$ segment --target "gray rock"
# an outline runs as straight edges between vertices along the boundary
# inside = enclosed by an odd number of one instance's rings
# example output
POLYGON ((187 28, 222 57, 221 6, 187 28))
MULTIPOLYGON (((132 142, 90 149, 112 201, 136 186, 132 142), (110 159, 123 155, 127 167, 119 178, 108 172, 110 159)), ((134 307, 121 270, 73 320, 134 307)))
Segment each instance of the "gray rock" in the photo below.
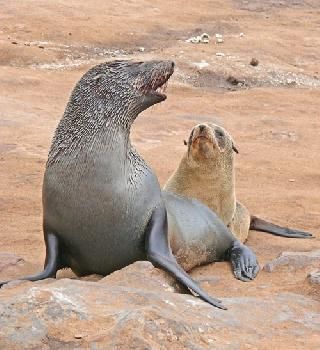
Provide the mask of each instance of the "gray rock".
POLYGON ((316 348, 316 340, 320 330, 320 304, 311 298, 291 293, 281 293, 270 299, 262 297, 223 298, 223 302, 230 310, 225 311, 214 308, 189 294, 179 294, 174 292, 173 279, 165 273, 146 262, 137 262, 97 282, 67 279, 26 282, 0 290, 0 349, 7 349, 171 349, 234 349, 265 348, 265 344, 273 344, 275 338, 278 344, 295 336, 297 347, 316 348))
POLYGON ((314 284, 319 284, 320 286, 320 270, 318 271, 314 271, 308 274, 308 278, 311 283, 314 284))
POLYGON ((288 268, 289 270, 294 271, 300 269, 307 268, 320 267, 320 250, 314 250, 316 251, 304 252, 282 252, 279 257, 266 264, 263 269, 268 272, 271 272, 282 267, 288 268))

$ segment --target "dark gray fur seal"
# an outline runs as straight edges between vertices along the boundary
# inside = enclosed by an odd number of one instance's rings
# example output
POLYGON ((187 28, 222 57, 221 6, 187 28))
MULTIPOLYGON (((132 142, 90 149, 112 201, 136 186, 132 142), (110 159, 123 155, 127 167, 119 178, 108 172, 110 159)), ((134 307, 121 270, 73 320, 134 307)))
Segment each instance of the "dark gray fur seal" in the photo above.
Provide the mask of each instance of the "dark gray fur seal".
POLYGON ((223 309, 221 302, 208 296, 177 263, 171 251, 168 236, 167 210, 169 214, 169 236, 180 261, 190 260, 189 267, 227 257, 231 259, 239 274, 249 278, 254 276, 258 268, 254 255, 236 239, 212 211, 199 202, 161 192, 157 178, 130 143, 130 128, 139 113, 151 106, 164 100, 167 96, 156 90, 163 86, 173 73, 174 63, 169 61, 132 62, 124 61, 99 64, 87 72, 74 88, 62 119, 57 127, 48 158, 43 185, 43 228, 46 247, 46 257, 43 272, 22 279, 33 281, 56 276, 57 270, 68 266, 79 276, 95 273, 106 275, 135 261, 148 259, 173 275, 185 286, 209 303, 223 309), (205 258, 198 256, 198 260, 188 257, 189 247, 197 243, 205 258), (201 250, 205 240, 206 251, 201 250))

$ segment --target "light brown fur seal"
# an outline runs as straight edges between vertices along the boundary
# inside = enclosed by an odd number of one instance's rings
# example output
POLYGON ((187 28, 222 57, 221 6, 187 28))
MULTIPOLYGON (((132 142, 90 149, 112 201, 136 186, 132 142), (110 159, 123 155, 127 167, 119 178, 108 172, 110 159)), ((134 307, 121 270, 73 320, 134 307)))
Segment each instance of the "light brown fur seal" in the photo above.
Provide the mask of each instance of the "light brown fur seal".
POLYGON ((295 230, 276 225, 251 215, 245 206, 236 199, 235 180, 234 153, 238 151, 230 134, 223 127, 210 123, 204 123, 194 127, 190 134, 188 142, 184 141, 188 148, 187 152, 183 156, 181 162, 164 187, 166 191, 186 196, 186 197, 198 199, 216 213, 240 241, 244 242, 248 238, 249 229, 266 232, 281 236, 296 238, 309 238, 313 236, 309 233, 295 230))

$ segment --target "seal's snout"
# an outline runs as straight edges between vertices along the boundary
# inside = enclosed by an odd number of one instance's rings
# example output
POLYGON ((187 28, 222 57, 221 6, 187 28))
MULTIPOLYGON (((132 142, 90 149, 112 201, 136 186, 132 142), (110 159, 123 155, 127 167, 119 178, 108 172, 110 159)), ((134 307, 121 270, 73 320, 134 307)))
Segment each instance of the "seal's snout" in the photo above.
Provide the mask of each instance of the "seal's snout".
POLYGON ((174 61, 150 61, 144 63, 140 65, 141 72, 138 78, 138 82, 137 87, 139 91, 143 93, 143 104, 142 109, 145 109, 157 103, 163 102, 166 98, 165 92, 169 78, 170 78, 174 71, 174 61))
POLYGON ((195 126, 190 136, 191 137, 191 141, 192 143, 197 142, 211 142, 211 144, 214 140, 213 134, 211 128, 206 124, 200 124, 196 126, 195 126))

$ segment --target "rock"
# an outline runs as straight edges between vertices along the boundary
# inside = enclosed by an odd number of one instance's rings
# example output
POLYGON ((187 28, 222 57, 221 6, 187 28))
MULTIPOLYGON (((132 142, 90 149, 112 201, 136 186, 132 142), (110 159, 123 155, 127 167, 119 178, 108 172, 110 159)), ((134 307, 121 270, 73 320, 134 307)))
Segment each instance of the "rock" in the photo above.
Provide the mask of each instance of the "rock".
POLYGON ((223 35, 221 34, 217 34, 219 33, 215 34, 216 39, 216 43, 219 43, 217 44, 222 43, 224 42, 223 35))
POLYGON ((14 254, 10 253, 0 253, 0 272, 1 272, 9 267, 13 266, 18 265, 24 262, 24 259, 14 254))
POLYGON ((311 283, 314 284, 319 284, 320 286, 320 270, 318 271, 314 271, 308 274, 308 278, 311 283))
POLYGON ((210 64, 203 60, 200 62, 194 62, 193 65, 198 68, 200 69, 207 68, 209 65, 210 64))
POLYGON ((173 285, 173 280, 169 275, 146 262, 137 262, 97 282, 67 279, 26 282, 0 290, 0 349, 7 349, 145 349, 236 349, 240 347, 239 340, 248 348, 266 349, 266 343, 270 348, 294 336, 297 348, 316 348, 320 326, 319 303, 307 297, 292 293, 281 293, 270 298, 260 297, 243 297, 223 298, 223 302, 230 310, 225 311, 214 308, 189 294, 179 294, 166 287, 173 285))
POLYGON ((240 80, 235 77, 231 75, 229 75, 226 80, 228 82, 233 85, 244 85, 245 82, 242 80, 240 80))
POLYGON ((103 284, 107 284, 109 286, 118 286, 136 288, 138 289, 145 284, 146 280, 146 275, 148 280, 148 289, 152 288, 151 289, 155 291, 162 290, 169 292, 186 292, 184 288, 180 286, 176 280, 163 270, 154 267, 151 262, 145 261, 138 261, 101 279, 99 283, 103 284))
POLYGON ((268 272, 272 272, 277 269, 285 267, 292 271, 295 271, 299 269, 307 268, 320 267, 320 250, 314 250, 316 251, 304 252, 282 252, 279 257, 270 262, 265 265, 263 269, 268 272))
POLYGON ((258 66, 259 62, 258 59, 254 58, 252 58, 250 62, 250 65, 253 66, 258 66))
POLYGON ((210 39, 210 36, 206 33, 204 33, 199 36, 190 37, 190 38, 186 40, 186 42, 195 43, 207 43, 205 44, 209 43, 210 39))
POLYGON ((223 53, 219 52, 218 51, 215 55, 219 57, 223 57, 226 55, 223 53))

